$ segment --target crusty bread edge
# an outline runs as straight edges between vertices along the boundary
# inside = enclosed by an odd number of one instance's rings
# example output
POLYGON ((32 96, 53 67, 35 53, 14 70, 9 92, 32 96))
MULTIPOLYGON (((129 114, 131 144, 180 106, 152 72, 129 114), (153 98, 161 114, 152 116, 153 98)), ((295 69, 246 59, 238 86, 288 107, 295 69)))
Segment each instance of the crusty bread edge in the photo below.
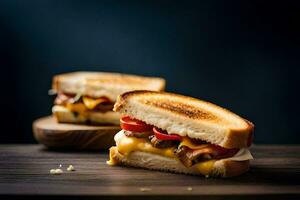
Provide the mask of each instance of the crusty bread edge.
MULTIPOLYGON (((116 146, 110 148, 110 152, 111 164, 116 165, 120 165, 146 169, 164 171, 192 175, 203 175, 194 167, 187 168, 181 164, 178 160, 158 155, 145 152, 138 151, 132 152, 127 156, 122 155, 118 151, 116 146), (159 164, 155 164, 156 161, 159 164), (166 163, 168 164, 161 164, 166 163)), ((222 178, 237 176, 242 174, 248 171, 250 162, 249 160, 241 161, 235 161, 226 159, 222 159, 215 162, 211 171, 205 176, 218 177, 224 177, 222 178)))
MULTIPOLYGON (((223 143, 218 145, 222 146, 226 148, 243 148, 247 147, 248 138, 249 138, 252 133, 253 135, 254 129, 254 124, 251 122, 237 115, 238 117, 245 121, 247 125, 248 126, 244 129, 232 129, 227 133, 223 143)), ((138 90, 136 91, 132 91, 124 93, 121 95, 119 95, 115 104, 113 110, 122 114, 126 114, 126 107, 127 101, 130 96, 134 96, 136 94, 146 93, 150 92, 154 92, 156 91, 138 90)), ((236 114, 226 109, 219 106, 217 107, 219 107, 235 115, 236 115, 236 114)), ((186 100, 187 99, 195 100, 195 98, 185 96, 186 100)), ((178 94, 168 93, 175 96, 183 96, 178 94)), ((207 102, 208 104, 212 104, 213 106, 217 106, 217 105, 207 102)))
POLYGON ((254 124, 251 122, 245 119, 244 119, 245 121, 248 125, 246 129, 242 130, 234 130, 234 129, 229 132, 226 137, 226 141, 221 145, 227 148, 231 148, 240 147, 238 148, 247 147, 248 145, 248 141, 251 136, 254 132, 254 124), (245 134, 242 134, 243 133, 245 134))
MULTIPOLYGON (((158 86, 157 91, 164 91, 166 86, 166 81, 165 79, 160 77, 144 76, 137 75, 131 74, 116 73, 112 72, 99 72, 101 73, 109 75, 112 74, 120 75, 124 75, 136 77, 143 78, 152 79, 153 81, 155 80, 160 82, 159 87, 158 86)), ((52 79, 52 89, 58 91, 59 91, 59 87, 61 79, 65 77, 66 76, 70 76, 74 74, 74 75, 76 74, 85 73, 85 71, 77 71, 73 72, 61 74, 54 75, 52 79)))

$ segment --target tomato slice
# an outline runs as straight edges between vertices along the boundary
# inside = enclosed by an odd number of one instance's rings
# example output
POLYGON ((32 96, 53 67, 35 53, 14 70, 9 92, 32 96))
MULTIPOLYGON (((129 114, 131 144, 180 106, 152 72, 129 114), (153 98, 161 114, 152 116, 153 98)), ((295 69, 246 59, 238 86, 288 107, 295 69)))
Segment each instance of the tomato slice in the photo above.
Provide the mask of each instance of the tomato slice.
POLYGON ((169 134, 165 131, 162 130, 155 127, 153 127, 153 132, 154 132, 157 139, 162 140, 172 140, 181 141, 182 139, 182 137, 178 135, 174 134, 169 134))
POLYGON ((128 117, 130 116, 125 116, 120 119, 120 125, 122 129, 135 132, 144 132, 152 130, 152 126, 145 123, 139 120, 128 117))

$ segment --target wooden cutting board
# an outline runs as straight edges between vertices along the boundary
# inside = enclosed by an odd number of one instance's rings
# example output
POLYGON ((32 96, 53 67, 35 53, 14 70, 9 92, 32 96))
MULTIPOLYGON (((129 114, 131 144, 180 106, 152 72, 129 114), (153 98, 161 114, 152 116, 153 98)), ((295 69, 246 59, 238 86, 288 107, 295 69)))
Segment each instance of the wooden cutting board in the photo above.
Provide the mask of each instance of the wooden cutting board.
POLYGON ((90 150, 107 149, 115 144, 113 137, 120 130, 120 126, 95 126, 72 124, 62 123, 58 123, 54 117, 48 116, 49 117, 44 117, 34 121, 33 126, 33 130, 34 136, 38 142, 50 148, 78 149, 86 150, 90 150))

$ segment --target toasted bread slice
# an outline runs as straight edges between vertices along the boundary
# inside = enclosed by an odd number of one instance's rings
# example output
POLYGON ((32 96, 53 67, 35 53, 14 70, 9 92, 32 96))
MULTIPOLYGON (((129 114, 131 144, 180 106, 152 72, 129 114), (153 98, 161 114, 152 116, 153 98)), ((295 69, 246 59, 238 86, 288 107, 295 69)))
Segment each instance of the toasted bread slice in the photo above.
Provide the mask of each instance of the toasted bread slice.
POLYGON ((54 76, 52 85, 52 89, 61 92, 72 94, 78 94, 85 95, 96 98, 103 96, 107 97, 113 101, 115 101, 118 95, 128 91, 144 89, 149 90, 159 91, 164 90, 165 86, 165 80, 161 78, 151 77, 147 77, 115 73, 99 72, 73 72, 71 73, 62 74, 54 76))
POLYGON ((228 177, 237 176, 246 172, 249 168, 249 160, 241 161, 236 161, 225 159, 218 160, 213 163, 208 170, 204 170, 204 175, 195 165, 188 168, 184 166, 181 162, 174 158, 165 157, 160 155, 145 152, 137 151, 131 153, 127 156, 122 155, 118 152, 117 147, 110 147, 110 157, 111 159, 109 164, 116 165, 122 165, 135 167, 154 170, 167 171, 177 173, 189 174, 194 175, 203 175, 217 177, 228 177))
POLYGON ((114 111, 120 112, 123 115, 127 115, 145 122, 167 131, 170 134, 175 133, 182 136, 187 136, 191 138, 201 139, 210 143, 216 144, 226 148, 242 148, 247 147, 248 140, 252 133, 254 128, 252 123, 225 109, 211 103, 197 99, 180 95, 165 92, 145 91, 132 91, 120 95, 114 107, 114 111))
POLYGON ((119 125, 119 122, 120 114, 112 111, 102 112, 89 111, 85 111, 84 114, 76 113, 73 112, 69 110, 63 106, 55 105, 52 109, 52 113, 56 118, 58 122, 63 123, 70 123, 83 124, 104 125, 119 125))

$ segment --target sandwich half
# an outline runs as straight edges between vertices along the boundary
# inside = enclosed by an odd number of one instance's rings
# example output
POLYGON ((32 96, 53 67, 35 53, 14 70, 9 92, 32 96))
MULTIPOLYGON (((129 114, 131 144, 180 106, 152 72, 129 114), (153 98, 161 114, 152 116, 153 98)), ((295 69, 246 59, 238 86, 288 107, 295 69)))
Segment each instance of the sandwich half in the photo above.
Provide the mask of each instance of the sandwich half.
POLYGON ((114 124, 118 125, 120 116, 119 113, 113 112, 113 106, 116 100, 117 96, 127 91, 144 89, 158 91, 164 90, 165 84, 165 79, 154 77, 147 77, 132 75, 114 73, 98 72, 74 72, 72 73, 62 74, 54 76, 51 91, 57 94, 52 111, 54 116, 57 118, 58 122, 69 123, 92 124, 114 124))
POLYGON ((116 146, 110 148, 110 159, 107 163, 110 165, 122 165, 157 170, 188 174, 221 177, 230 177, 239 175, 245 172, 249 169, 249 160, 254 159, 248 149, 252 142, 254 125, 250 122, 227 110, 211 103, 197 99, 171 93, 150 91, 132 91, 120 95, 114 107, 115 111, 119 112, 122 116, 120 120, 122 130, 115 135, 116 146))

